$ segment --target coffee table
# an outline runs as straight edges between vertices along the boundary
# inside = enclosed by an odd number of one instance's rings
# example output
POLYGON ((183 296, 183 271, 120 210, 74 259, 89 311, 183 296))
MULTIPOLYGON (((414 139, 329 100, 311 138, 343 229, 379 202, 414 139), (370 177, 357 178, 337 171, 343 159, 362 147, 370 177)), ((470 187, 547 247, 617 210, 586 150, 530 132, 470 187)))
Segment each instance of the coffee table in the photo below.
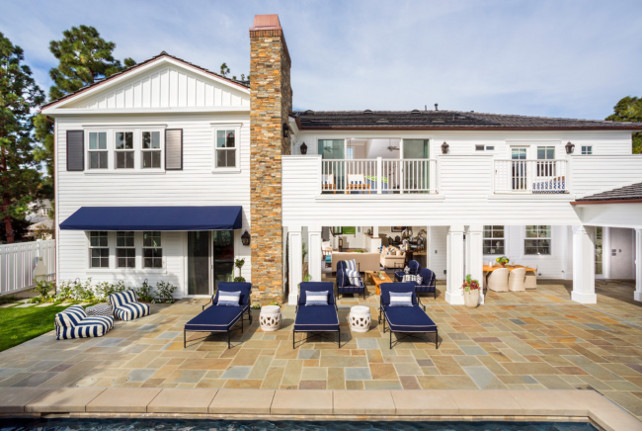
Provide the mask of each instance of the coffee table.
POLYGON ((387 273, 383 272, 383 277, 382 279, 379 275, 380 271, 365 271, 365 273, 369 275, 372 281, 372 282, 375 286, 377 295, 380 295, 380 285, 383 283, 390 283, 394 281, 389 277, 387 273))

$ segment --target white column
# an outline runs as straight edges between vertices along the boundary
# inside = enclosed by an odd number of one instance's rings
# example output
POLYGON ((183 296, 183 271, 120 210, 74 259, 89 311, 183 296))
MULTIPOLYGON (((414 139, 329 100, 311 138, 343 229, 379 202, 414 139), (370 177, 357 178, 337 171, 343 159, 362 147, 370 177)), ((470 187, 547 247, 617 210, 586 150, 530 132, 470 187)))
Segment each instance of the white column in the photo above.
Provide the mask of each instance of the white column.
POLYGON ((461 287, 464 280, 464 242, 463 237, 464 229, 464 225, 452 225, 449 229, 447 237, 447 288, 445 300, 450 304, 457 305, 465 304, 461 287))
POLYGON ((321 281, 322 271, 322 259, 323 259, 321 247, 322 240, 321 235, 321 226, 308 226, 308 273, 309 271, 311 281, 321 281))
POLYGON ((582 226, 573 226, 573 289, 571 297, 575 302, 593 304, 597 301, 595 292, 594 249, 594 238, 589 233, 593 228, 582 226))
POLYGON ((642 229, 636 229, 635 232, 635 292, 632 297, 637 301, 642 301, 642 229))
POLYGON ((478 280, 480 287, 480 304, 484 304, 483 287, 483 225, 469 225, 466 237, 466 255, 467 259, 466 264, 466 273, 471 275, 472 279, 478 280))
POLYGON ((299 285, 302 280, 302 245, 301 226, 290 226, 288 229, 288 246, 289 254, 288 258, 289 274, 288 272, 289 288, 288 302, 291 306, 297 303, 299 285))

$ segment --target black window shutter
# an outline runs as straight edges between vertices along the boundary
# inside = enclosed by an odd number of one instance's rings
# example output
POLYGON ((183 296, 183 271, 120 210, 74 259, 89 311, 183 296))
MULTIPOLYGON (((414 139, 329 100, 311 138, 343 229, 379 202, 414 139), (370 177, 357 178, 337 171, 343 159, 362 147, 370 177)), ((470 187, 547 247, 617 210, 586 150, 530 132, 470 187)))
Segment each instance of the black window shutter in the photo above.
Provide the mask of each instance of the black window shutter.
POLYGON ((165 134, 165 170, 183 170, 183 129, 166 129, 165 134))
POLYGON ((67 159, 67 171, 84 171, 84 131, 80 130, 68 130, 66 135, 67 151, 66 157, 67 159))

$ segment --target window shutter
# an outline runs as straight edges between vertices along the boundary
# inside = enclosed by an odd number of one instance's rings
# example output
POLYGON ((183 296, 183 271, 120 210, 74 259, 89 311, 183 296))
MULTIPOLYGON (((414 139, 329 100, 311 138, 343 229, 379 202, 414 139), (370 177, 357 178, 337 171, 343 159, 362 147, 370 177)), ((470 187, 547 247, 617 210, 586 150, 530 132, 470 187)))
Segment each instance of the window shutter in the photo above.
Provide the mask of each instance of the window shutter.
POLYGON ((183 129, 166 129, 165 134, 165 170, 183 170, 183 129))
POLYGON ((84 131, 80 130, 68 130, 66 137, 67 150, 66 154, 67 160, 67 171, 84 171, 84 131))

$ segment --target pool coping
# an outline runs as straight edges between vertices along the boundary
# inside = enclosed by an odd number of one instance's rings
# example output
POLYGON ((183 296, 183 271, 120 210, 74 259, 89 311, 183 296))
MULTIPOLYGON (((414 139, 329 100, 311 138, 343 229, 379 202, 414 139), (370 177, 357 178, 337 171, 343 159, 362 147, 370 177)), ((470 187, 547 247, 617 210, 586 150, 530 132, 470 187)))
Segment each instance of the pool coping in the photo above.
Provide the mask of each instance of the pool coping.
POLYGON ((374 390, 370 391, 340 390, 192 389, 162 388, 121 388, 77 387, 55 388, 14 387, 0 393, 0 417, 44 416, 71 417, 148 417, 223 418, 286 420, 422 420, 426 421, 445 420, 471 421, 477 420, 524 421, 528 420, 587 421, 607 431, 628 430, 642 430, 641 421, 594 390, 374 390))

